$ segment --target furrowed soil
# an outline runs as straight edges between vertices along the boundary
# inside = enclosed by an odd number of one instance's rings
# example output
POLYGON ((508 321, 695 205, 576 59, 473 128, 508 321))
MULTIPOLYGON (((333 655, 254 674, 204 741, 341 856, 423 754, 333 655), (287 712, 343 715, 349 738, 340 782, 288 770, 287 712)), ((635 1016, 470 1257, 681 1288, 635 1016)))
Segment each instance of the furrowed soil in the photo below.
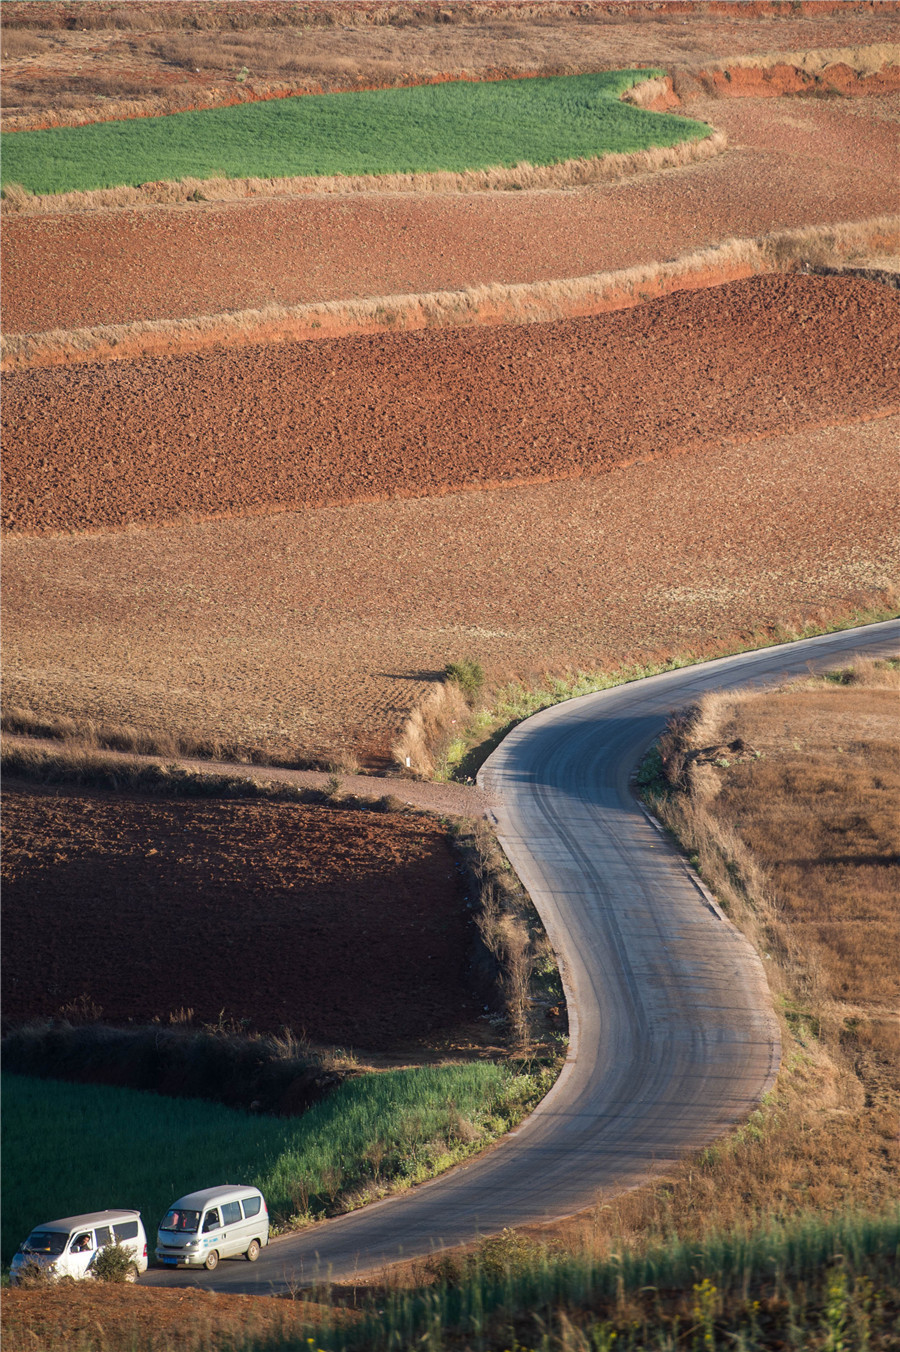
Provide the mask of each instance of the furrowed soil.
MULTIPOLYGON (((94 1282, 39 1290, 13 1289, 3 1292, 3 1338, 8 1349, 72 1349, 106 1352, 113 1348, 177 1347, 183 1352, 188 1352, 250 1339, 282 1338, 292 1335, 301 1347, 308 1326, 334 1320, 334 1310, 305 1301, 261 1300, 253 1297, 221 1294, 194 1288, 150 1291, 94 1282)), ((349 1312, 341 1318, 353 1320, 349 1312)))
POLYGON ((302 28, 291 26, 297 7, 229 4, 217 33, 217 17, 207 8, 129 3, 89 15, 90 23, 61 4, 25 5, 7 0, 4 6, 4 130, 167 112, 182 108, 215 106, 291 92, 323 92, 465 77, 476 78, 569 73, 629 65, 636 53, 644 64, 681 60, 694 65, 741 54, 891 42, 896 39, 895 12, 886 6, 807 11, 806 15, 786 6, 745 6, 740 15, 710 14, 708 8, 682 2, 665 12, 656 7, 634 15, 635 7, 579 4, 577 17, 546 5, 524 16, 517 6, 420 7, 401 22, 378 22, 371 12, 330 2, 318 15, 306 6, 302 28), (284 23, 264 28, 278 10, 284 23))
POLYGON ((498 677, 618 664, 632 656, 704 650, 779 619, 827 617, 895 581, 900 573, 900 497, 895 470, 900 418, 717 448, 569 482, 318 510, 94 537, 8 537, 5 547, 5 692, 7 704, 259 745, 278 755, 350 749, 368 764, 384 764, 393 732, 449 662, 473 653, 498 677))
POLYGON ((234 310, 458 289, 494 283, 549 281, 661 261, 738 236, 896 213, 900 158, 896 121, 900 113, 900 96, 818 100, 758 99, 692 101, 685 111, 727 133, 730 150, 711 160, 677 169, 571 190, 316 195, 28 217, 5 216, 2 269, 4 328, 10 334, 213 314, 234 310))
POLYGON ((7 1026, 60 1015, 68 1008, 94 1004, 112 1023, 145 1022, 190 1008, 199 1024, 231 1019, 253 1031, 279 1033, 285 1028, 314 1042, 392 1053, 414 1045, 446 1046, 463 1035, 484 1007, 468 972, 475 927, 445 831, 421 816, 255 801, 157 801, 119 794, 11 788, 3 794, 4 854, 3 1018, 7 1026))
POLYGON ((16 532, 103 530, 207 517, 236 516, 589 476, 634 463, 806 428, 882 416, 900 408, 900 297, 889 287, 853 277, 762 276, 703 291, 682 293, 623 312, 546 324, 356 337, 116 364, 27 371, 7 377, 4 405, 4 524, 16 532))

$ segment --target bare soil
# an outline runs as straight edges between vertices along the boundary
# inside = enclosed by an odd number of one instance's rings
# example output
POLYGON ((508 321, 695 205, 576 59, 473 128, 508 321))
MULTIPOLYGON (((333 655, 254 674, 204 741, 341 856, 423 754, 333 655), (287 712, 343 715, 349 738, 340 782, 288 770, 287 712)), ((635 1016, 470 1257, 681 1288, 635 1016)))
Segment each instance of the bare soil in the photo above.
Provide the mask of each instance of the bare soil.
POLYGON ((232 310, 447 290, 494 283, 549 281, 656 262, 735 237, 752 237, 772 230, 868 218, 896 212, 900 159, 896 124, 900 95, 879 98, 819 100, 761 99, 699 100, 688 111, 726 132, 732 149, 712 161, 581 189, 468 193, 361 193, 275 198, 5 218, 2 269, 4 330, 11 334, 214 314, 232 310))
POLYGON ((113 1348, 178 1347, 183 1352, 191 1352, 255 1337, 261 1339, 305 1335, 303 1326, 334 1318, 333 1310, 310 1303, 221 1294, 193 1287, 170 1290, 92 1283, 84 1283, 31 1290, 17 1288, 4 1291, 2 1316, 5 1347, 17 1352, 24 1348, 63 1349, 79 1348, 79 1352, 108 1352, 113 1348))
POLYGON ((799 429, 884 415, 900 408, 900 296, 887 286, 850 277, 769 276, 669 297, 629 311, 548 324, 358 337, 121 364, 22 372, 7 378, 4 405, 4 522, 16 532, 96 530, 395 498, 592 475, 628 464, 799 429))
POLYGON ((294 27, 297 6, 230 5, 218 31, 214 10, 133 3, 90 14, 90 23, 61 4, 4 4, 4 131, 225 104, 288 93, 323 92, 461 77, 489 78, 578 72, 619 66, 684 63, 694 66, 732 55, 889 42, 896 39, 894 7, 824 7, 805 12, 771 5, 746 6, 730 13, 684 3, 668 7, 587 5, 534 8, 524 15, 510 4, 467 6, 453 14, 453 6, 409 6, 405 23, 373 21, 373 12, 331 3, 319 13, 307 6, 304 28, 294 27), (287 24, 271 23, 280 12, 287 24))
POLYGON ((259 745, 274 755, 352 750, 368 765, 386 762, 391 738, 411 706, 429 690, 447 662, 472 654, 498 676, 617 664, 630 656, 704 650, 777 620, 832 615, 900 576, 896 526, 900 511, 896 464, 900 418, 695 452, 570 482, 318 510, 90 537, 8 537, 4 552, 5 699, 11 705, 259 745))
POLYGON ((253 1031, 278 1033, 285 1027, 315 1043, 394 1053, 418 1043, 441 1047, 472 1039, 471 1026, 484 1007, 469 970, 476 931, 445 831, 420 816, 255 801, 159 801, 112 794, 10 788, 4 795, 4 886, 3 1013, 7 1026, 58 1015, 68 1007, 98 1006, 107 1022, 145 1022, 190 1008, 199 1024, 233 1020, 253 1031))

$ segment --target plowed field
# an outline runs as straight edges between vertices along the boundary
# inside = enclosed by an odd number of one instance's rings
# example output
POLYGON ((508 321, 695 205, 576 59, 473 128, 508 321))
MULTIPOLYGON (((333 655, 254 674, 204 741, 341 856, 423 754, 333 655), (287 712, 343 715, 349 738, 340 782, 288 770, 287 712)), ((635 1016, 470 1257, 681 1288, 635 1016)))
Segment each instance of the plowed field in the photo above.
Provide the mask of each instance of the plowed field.
POLYGON ((110 1022, 146 1021, 190 1006, 198 1022, 216 1023, 220 1016, 247 1021, 252 1030, 278 1032, 285 1026, 314 1040, 388 1052, 418 1040, 450 1038, 482 1009, 467 974, 474 928, 445 834, 419 817, 260 802, 156 802, 114 795, 12 791, 4 794, 4 1019, 13 1024, 58 1015, 63 1006, 87 996, 110 1022))
POLYGON ((777 619, 829 614, 900 577, 900 499, 896 471, 900 418, 705 450, 572 482, 317 510, 90 537, 8 537, 4 550, 5 696, 9 704, 261 745, 281 755, 349 748, 376 764, 387 752, 391 733, 449 661, 473 654, 498 675, 618 662, 632 654, 702 648, 777 619))
POLYGON ((806 427, 869 417, 900 408, 900 296, 885 285, 851 278, 769 276, 663 299, 629 311, 542 325, 368 336, 110 365, 28 371, 8 378, 4 406, 4 518, 17 531, 91 530, 411 496, 590 475, 634 462, 806 427))
POLYGON ((244 201, 5 219, 2 266, 4 328, 9 333, 193 316, 248 308, 460 288, 482 284, 545 281, 659 261, 733 237, 749 237, 771 230, 866 218, 896 211, 900 153, 894 118, 900 111, 900 98, 835 100, 755 99, 692 101, 686 111, 726 132, 731 149, 706 163, 574 191, 355 194, 244 201))

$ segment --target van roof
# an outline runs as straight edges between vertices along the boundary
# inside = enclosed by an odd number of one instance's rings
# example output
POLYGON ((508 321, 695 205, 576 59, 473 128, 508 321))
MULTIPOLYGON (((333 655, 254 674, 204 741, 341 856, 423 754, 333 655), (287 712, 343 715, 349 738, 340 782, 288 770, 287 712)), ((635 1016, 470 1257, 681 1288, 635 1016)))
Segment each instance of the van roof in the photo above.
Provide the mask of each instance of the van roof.
POLYGON ((223 1200, 233 1196, 240 1197, 259 1194, 259 1189, 248 1185, 218 1185, 183 1196, 171 1205, 170 1209, 201 1210, 209 1204, 217 1200, 223 1200))
POLYGON ((78 1215, 51 1221, 34 1226, 29 1233, 46 1230, 57 1231, 69 1231, 81 1227, 85 1228, 100 1224, 112 1224, 115 1220, 135 1218, 140 1219, 140 1211, 128 1209, 118 1209, 78 1215))

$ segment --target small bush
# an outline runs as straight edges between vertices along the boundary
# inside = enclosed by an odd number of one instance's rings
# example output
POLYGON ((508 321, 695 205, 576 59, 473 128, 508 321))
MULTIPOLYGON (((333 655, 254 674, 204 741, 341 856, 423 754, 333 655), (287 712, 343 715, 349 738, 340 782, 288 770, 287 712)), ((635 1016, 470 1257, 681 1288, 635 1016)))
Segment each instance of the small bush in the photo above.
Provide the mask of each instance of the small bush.
POLYGON ((129 1248, 119 1243, 106 1245, 98 1252, 91 1265, 91 1271, 96 1279, 110 1283, 124 1283, 136 1280, 137 1273, 134 1262, 134 1257, 129 1248))
POLYGON ((449 664, 445 667, 444 676, 447 681, 456 684, 465 697, 468 704, 474 706, 483 688, 485 680, 484 670, 480 662, 472 658, 467 658, 449 664))

